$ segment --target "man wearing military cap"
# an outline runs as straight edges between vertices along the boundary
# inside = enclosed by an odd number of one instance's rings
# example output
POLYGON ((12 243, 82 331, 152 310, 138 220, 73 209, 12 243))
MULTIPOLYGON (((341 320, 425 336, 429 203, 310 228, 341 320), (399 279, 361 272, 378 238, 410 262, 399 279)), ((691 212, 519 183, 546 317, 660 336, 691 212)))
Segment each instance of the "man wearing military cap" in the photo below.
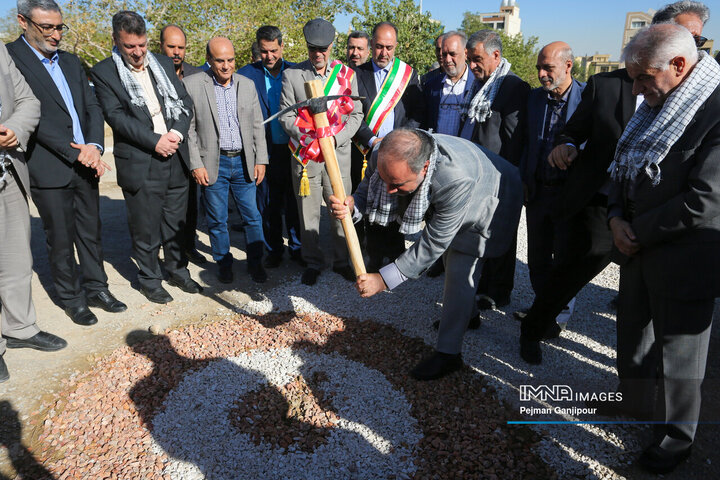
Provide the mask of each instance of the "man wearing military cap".
MULTIPOLYGON (((308 266, 301 279, 304 284, 313 286, 325 265, 324 254, 320 247, 319 229, 322 198, 329 204, 329 196, 333 193, 330 180, 323 164, 310 160, 302 155, 299 146, 300 139, 303 134, 295 123, 297 111, 293 110, 279 117, 280 124, 291 138, 290 147, 297 161, 293 163, 293 184, 296 194, 301 227, 302 255, 308 266)), ((286 70, 283 77, 280 110, 307 99, 303 83, 317 79, 325 83, 325 92, 330 95, 346 92, 348 84, 354 97, 359 94, 353 70, 338 61, 330 59, 335 33, 333 25, 319 17, 306 23, 303 29, 308 51, 308 59, 286 70)), ((342 129, 334 136, 337 158, 345 190, 350 194, 351 140, 363 120, 362 104, 355 100, 352 112, 342 115, 339 123, 347 122, 342 129)), ((353 282, 356 278, 348 262, 348 254, 341 222, 331 218, 331 233, 333 240, 333 270, 353 282)))

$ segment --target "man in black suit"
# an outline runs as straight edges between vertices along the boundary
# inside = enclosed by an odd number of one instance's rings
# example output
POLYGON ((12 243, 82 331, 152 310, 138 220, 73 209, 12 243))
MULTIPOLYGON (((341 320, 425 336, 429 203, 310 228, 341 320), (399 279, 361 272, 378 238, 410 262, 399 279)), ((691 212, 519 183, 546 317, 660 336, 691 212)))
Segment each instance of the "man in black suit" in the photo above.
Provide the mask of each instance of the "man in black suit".
MULTIPOLYGON (((460 129, 460 136, 479 144, 498 154, 515 166, 519 167, 524 148, 527 101, 531 86, 510 71, 510 63, 502 56, 502 42, 498 33, 492 30, 481 30, 471 35, 468 39, 466 49, 470 68, 475 78, 474 87, 469 97, 467 117, 460 129)), ((489 260, 485 264, 477 292, 482 295, 478 303, 479 308, 484 309, 504 306, 510 303, 510 296, 513 289, 516 258, 516 241, 503 256, 489 260)))
POLYGON ((182 243, 188 194, 189 156, 186 138, 192 113, 192 102, 174 70, 172 61, 164 56, 156 56, 147 51, 147 34, 144 20, 135 12, 121 11, 113 16, 113 55, 92 67, 91 74, 104 115, 114 134, 114 153, 117 169, 117 178, 126 202, 135 258, 139 268, 138 279, 142 293, 151 301, 157 303, 168 303, 173 299, 161 284, 163 278, 158 258, 159 248, 162 243, 165 268, 169 274, 169 283, 188 293, 199 293, 203 289, 190 277, 182 243))
MULTIPOLYGON (((173 60, 175 72, 180 80, 191 75, 202 72, 201 69, 189 64, 184 61, 186 53, 186 35, 183 29, 178 25, 170 24, 162 28, 160 32, 160 49, 162 53, 173 60)), ((195 247, 198 211, 198 186, 193 178, 189 178, 189 189, 184 240, 184 249, 188 260, 198 265, 204 264, 207 260, 195 247)))
POLYGON ((542 359, 539 343, 555 327, 555 318, 580 290, 609 264, 612 238, 607 227, 607 196, 609 189, 609 175, 607 170, 612 160, 617 142, 636 108, 637 98, 633 93, 632 82, 625 68, 611 72, 591 76, 583 92, 581 102, 556 141, 556 146, 550 154, 548 162, 552 166, 568 172, 562 189, 552 208, 557 219, 566 221, 567 248, 563 255, 563 261, 552 267, 545 283, 546 287, 539 290, 533 303, 522 323, 520 341, 522 358, 529 363, 538 364, 542 359))
MULTIPOLYGON (((371 46, 372 60, 355 68, 358 82, 359 95, 365 97, 362 101, 363 106, 364 120, 354 138, 356 149, 362 149, 367 155, 372 148, 379 143, 386 134, 398 127, 414 128, 419 127, 424 117, 424 101, 419 85, 417 73, 409 66, 395 57, 398 33, 396 26, 389 22, 382 22, 373 27, 371 46), (393 106, 389 101, 398 93, 402 94, 393 106), (388 114, 382 115, 384 109, 388 114)), ((368 271, 376 272, 383 264, 384 257, 393 262, 405 249, 404 235, 398 232, 398 224, 394 223, 385 227, 369 223, 366 227, 367 250, 370 258, 368 265, 368 271)), ((353 164, 353 170, 362 172, 362 156, 360 165, 353 164)))
POLYGON ((101 159, 104 141, 102 111, 90 87, 80 61, 76 56, 58 49, 65 27, 60 9, 53 0, 19 1, 18 20, 24 32, 20 38, 8 45, 8 51, 41 104, 41 118, 37 129, 30 139, 27 152, 31 184, 30 192, 42 219, 47 239, 48 253, 56 291, 67 315, 78 325, 91 325, 97 323, 97 317, 88 309, 88 305, 102 308, 110 312, 122 312, 128 308, 110 293, 103 264, 98 179, 108 167, 101 159), (79 270, 75 260, 75 248, 78 254, 79 270))
POLYGON ((655 414, 665 424, 658 425, 654 442, 639 456, 640 465, 655 474, 668 473, 689 456, 696 432, 701 400, 701 386, 705 373, 715 300, 720 294, 720 103, 720 66, 707 54, 698 55, 692 34, 681 25, 658 24, 641 31, 625 46, 623 56, 636 93, 644 95, 644 101, 627 125, 618 143, 613 162, 610 167, 612 181, 608 206, 608 217, 615 247, 620 254, 613 258, 621 264, 617 323, 618 335, 617 364, 623 403, 640 410, 654 397, 656 380, 662 384, 655 414))

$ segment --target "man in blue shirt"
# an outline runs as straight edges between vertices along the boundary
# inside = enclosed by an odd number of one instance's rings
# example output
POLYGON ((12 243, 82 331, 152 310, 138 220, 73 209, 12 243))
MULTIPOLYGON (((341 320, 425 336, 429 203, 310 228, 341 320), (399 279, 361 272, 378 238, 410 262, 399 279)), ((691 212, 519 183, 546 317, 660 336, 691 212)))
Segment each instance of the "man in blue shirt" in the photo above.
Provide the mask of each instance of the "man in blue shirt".
POLYGON ((19 0, 18 5, 18 20, 25 34, 7 46, 10 54, 41 104, 41 117, 37 130, 30 139, 28 149, 28 162, 30 174, 30 192, 42 219, 47 238, 48 252, 57 295, 68 316, 79 325, 97 324, 97 318, 87 306, 99 307, 110 312, 122 312, 128 308, 108 291, 107 275, 104 270, 99 209, 98 179, 110 167, 101 160, 104 140, 104 123, 101 109, 91 89, 79 59, 73 55, 57 49, 68 26, 63 25, 60 7, 52 0, 19 0), (75 249, 78 253, 79 269, 75 260, 75 249))
MULTIPOLYGON (((265 259, 264 265, 269 268, 277 268, 281 263, 284 249, 283 236, 283 215, 288 238, 288 251, 291 259, 302 264, 299 220, 296 201, 292 186, 291 171, 292 156, 288 145, 289 137, 276 119, 265 125, 267 145, 270 158, 265 181, 258 186, 258 206, 263 218, 263 230, 269 254, 265 259)), ((256 39, 260 50, 261 60, 241 68, 238 73, 254 81, 264 119, 278 112, 284 70, 294 64, 283 60, 284 45, 281 32, 277 27, 265 25, 259 28, 256 33, 256 39)))

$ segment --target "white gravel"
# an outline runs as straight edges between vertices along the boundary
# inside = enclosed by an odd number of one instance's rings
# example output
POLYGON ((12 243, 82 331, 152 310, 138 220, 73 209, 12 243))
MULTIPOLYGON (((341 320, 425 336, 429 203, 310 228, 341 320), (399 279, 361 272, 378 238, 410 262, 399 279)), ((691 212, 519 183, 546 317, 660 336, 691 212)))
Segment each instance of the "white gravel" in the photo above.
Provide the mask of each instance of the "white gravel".
MULTIPOLYGON (((529 417, 520 414, 520 406, 584 407, 582 402, 535 403, 518 401, 520 385, 568 385, 575 392, 601 393, 613 391, 616 385, 615 356, 615 316, 608 304, 616 294, 619 270, 612 264, 578 294, 574 314, 561 338, 543 344, 543 363, 539 366, 530 366, 520 359, 518 346, 519 324, 512 316, 513 311, 530 306, 533 298, 526 265, 526 233, 523 213, 518 239, 518 261, 512 303, 501 311, 483 312, 481 329, 466 334, 463 353, 464 361, 486 377, 497 388, 502 399, 513 405, 517 414, 513 420, 552 421, 578 420, 570 415, 544 415, 529 417)), ((361 299, 351 284, 326 269, 315 286, 307 287, 295 278, 261 294, 242 309, 247 313, 260 314, 273 311, 324 312, 340 316, 348 316, 390 324, 401 330, 404 334, 421 338, 431 346, 436 342, 436 331, 431 328, 432 322, 439 318, 444 278, 410 280, 391 292, 386 292, 369 299, 361 299)), ((560 479, 571 475, 581 478, 623 478, 615 472, 615 468, 625 465, 639 453, 641 446, 638 439, 645 428, 633 425, 570 425, 533 425, 544 436, 537 452, 560 473, 560 479)), ((608 418, 585 415, 582 420, 604 421, 608 418)))
POLYGON ((153 445, 156 453, 165 452, 172 458, 164 472, 176 480, 223 479, 378 479, 401 473, 411 477, 415 470, 412 452, 421 435, 417 422, 410 414, 411 407, 402 393, 394 389, 381 373, 339 355, 311 354, 300 350, 280 349, 268 351, 255 351, 236 357, 216 361, 199 371, 190 374, 168 395, 163 412, 153 419, 153 445), (309 453, 294 449, 292 445, 286 450, 263 441, 257 446, 249 436, 231 425, 228 413, 244 395, 268 384, 282 387, 300 374, 309 379, 316 372, 324 373, 327 379, 319 387, 330 394, 330 401, 341 420, 330 431, 327 442, 309 453))

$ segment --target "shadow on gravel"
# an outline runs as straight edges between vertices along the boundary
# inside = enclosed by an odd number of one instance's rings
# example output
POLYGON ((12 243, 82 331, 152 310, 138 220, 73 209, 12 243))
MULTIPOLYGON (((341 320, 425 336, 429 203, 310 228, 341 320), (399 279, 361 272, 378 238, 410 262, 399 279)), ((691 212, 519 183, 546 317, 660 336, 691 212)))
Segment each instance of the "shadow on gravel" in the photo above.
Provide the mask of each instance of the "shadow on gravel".
MULTIPOLYGON (((25 445, 21 442, 22 434, 22 424, 19 418, 18 412, 9 401, 3 399, 0 403, 0 447, 7 449, 9 458, 18 478, 31 480, 53 480, 53 477, 48 470, 43 467, 25 445)), ((0 480, 11 480, 10 478, 0 474, 0 480)))

